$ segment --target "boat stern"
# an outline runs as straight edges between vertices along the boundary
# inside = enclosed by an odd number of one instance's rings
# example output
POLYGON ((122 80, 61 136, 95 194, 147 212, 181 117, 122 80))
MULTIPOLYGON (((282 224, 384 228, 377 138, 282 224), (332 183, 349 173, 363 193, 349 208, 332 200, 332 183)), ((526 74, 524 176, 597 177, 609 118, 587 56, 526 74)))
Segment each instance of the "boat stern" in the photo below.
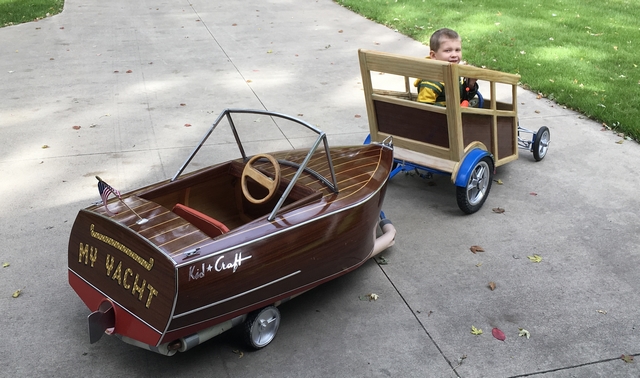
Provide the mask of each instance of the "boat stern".
POLYGON ((118 335, 151 346, 158 346, 167 326, 175 300, 176 284, 176 272, 172 261, 131 227, 86 209, 80 211, 73 226, 69 242, 68 255, 68 276, 70 285, 92 313, 88 316, 90 343, 97 342, 104 333, 118 335))

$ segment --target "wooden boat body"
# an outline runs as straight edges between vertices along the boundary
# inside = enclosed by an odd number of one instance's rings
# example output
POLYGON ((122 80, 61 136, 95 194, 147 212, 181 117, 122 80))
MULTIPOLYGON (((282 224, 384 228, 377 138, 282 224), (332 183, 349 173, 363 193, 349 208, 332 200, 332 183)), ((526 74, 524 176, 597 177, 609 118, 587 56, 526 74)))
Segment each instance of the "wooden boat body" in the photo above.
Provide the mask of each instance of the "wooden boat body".
MULTIPOLYGON (((331 148, 319 152, 300 150, 285 151, 271 154, 279 163, 281 172, 280 185, 275 196, 262 204, 251 203, 244 196, 240 185, 246 158, 229 161, 127 193, 108 202, 108 210, 103 205, 94 205, 80 211, 73 226, 69 243, 69 282, 91 311, 99 311, 106 306, 113 310, 114 320, 110 332, 154 349, 250 312, 292 297, 355 269, 372 256, 387 182, 393 159, 393 149, 380 143, 359 146, 331 148), (177 206, 216 221, 228 230, 220 235, 179 212, 177 206), (331 176, 338 185, 337 192, 324 178, 331 176)), ((254 166, 269 176, 276 173, 268 161, 258 161, 254 166)), ((254 183, 253 193, 263 189, 254 183)))

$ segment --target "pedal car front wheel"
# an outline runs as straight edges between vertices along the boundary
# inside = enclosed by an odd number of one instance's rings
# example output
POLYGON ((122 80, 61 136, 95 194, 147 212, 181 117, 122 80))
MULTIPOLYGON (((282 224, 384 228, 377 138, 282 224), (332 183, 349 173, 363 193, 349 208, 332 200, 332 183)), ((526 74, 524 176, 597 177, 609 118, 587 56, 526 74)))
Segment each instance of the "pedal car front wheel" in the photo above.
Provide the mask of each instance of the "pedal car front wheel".
POLYGON ((489 194, 493 178, 493 162, 490 156, 485 156, 477 162, 470 173, 465 186, 457 186, 456 189, 457 202, 460 209, 467 214, 473 214, 481 208, 489 194))
POLYGON ((542 160, 545 156, 547 152, 550 141, 550 132, 547 126, 542 126, 534 136, 535 139, 533 143, 532 149, 533 155, 535 160, 538 161, 542 160))

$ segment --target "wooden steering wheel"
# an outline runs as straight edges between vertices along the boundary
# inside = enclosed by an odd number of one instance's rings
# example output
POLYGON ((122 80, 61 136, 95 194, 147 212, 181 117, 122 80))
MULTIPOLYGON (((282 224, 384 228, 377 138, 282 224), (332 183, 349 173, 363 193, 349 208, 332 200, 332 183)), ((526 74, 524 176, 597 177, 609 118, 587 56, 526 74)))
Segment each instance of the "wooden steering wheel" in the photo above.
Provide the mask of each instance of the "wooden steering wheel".
POLYGON ((271 199, 279 187, 281 174, 280 167, 277 161, 273 156, 266 154, 259 154, 254 156, 246 163, 241 176, 241 185, 243 194, 247 200, 254 204, 261 204, 271 199), (264 197, 260 199, 254 198, 250 193, 247 186, 247 177, 250 177, 263 187, 268 190, 268 194, 264 197), (252 164, 261 158, 265 158, 272 164, 275 173, 273 179, 272 179, 252 166, 252 164))

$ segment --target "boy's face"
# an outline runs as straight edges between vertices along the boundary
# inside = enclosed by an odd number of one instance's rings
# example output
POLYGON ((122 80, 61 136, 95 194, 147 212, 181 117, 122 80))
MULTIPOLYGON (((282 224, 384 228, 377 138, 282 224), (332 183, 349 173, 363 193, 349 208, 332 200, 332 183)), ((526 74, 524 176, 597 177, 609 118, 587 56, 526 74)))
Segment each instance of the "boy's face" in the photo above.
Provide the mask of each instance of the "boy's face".
POLYGON ((431 50, 430 55, 431 59, 446 61, 452 63, 460 63, 462 57, 461 44, 461 40, 457 39, 453 39, 443 38, 440 42, 440 46, 438 51, 431 50))

